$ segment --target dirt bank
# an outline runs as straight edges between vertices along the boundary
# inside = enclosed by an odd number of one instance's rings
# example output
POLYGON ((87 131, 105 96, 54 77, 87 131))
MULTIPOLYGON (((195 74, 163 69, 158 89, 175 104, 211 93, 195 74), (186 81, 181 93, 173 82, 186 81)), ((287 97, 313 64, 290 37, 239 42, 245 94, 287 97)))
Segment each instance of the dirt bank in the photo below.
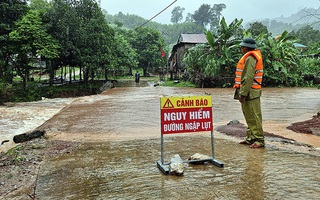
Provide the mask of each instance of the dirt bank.
POLYGON ((70 153, 73 149, 77 148, 80 144, 75 142, 55 141, 52 141, 45 138, 40 138, 34 140, 19 144, 19 145, 5 153, 0 153, 0 196, 3 199, 34 199, 35 184, 37 180, 38 171, 39 171, 42 161, 58 155, 70 153))
POLYGON ((289 126, 287 128, 295 132, 300 133, 311 134, 315 135, 320 136, 320 112, 318 112, 316 116, 315 114, 311 119, 305 121, 294 123, 293 123, 289 126))

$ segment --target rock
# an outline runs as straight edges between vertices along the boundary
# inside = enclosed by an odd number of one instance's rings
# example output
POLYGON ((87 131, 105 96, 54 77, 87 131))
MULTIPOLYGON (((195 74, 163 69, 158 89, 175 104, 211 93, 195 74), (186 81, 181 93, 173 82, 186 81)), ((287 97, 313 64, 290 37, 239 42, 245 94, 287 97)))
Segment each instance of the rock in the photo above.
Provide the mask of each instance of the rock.
POLYGON ((313 80, 313 84, 320 84, 320 77, 319 76, 315 76, 313 80))
POLYGON ((184 168, 183 161, 179 155, 177 154, 175 154, 171 159, 170 165, 169 166, 170 174, 173 174, 179 176, 183 175, 184 171, 184 168))
POLYGON ((112 88, 114 88, 114 83, 118 82, 115 80, 109 80, 111 81, 107 81, 107 82, 102 85, 104 86, 102 86, 98 89, 102 92, 108 90, 112 88))
POLYGON ((231 120, 231 121, 227 123, 227 125, 238 124, 240 123, 239 120, 231 120))
POLYGON ((14 107, 15 105, 15 103, 11 102, 7 102, 3 103, 4 106, 9 107, 14 107))
POLYGON ((188 160, 200 160, 211 159, 211 157, 210 156, 198 153, 193 154, 195 155, 190 156, 188 160))
POLYGON ((24 142, 37 138, 44 136, 44 135, 46 131, 44 130, 32 130, 34 131, 27 132, 22 134, 16 135, 13 137, 13 141, 16 143, 20 143, 24 142))

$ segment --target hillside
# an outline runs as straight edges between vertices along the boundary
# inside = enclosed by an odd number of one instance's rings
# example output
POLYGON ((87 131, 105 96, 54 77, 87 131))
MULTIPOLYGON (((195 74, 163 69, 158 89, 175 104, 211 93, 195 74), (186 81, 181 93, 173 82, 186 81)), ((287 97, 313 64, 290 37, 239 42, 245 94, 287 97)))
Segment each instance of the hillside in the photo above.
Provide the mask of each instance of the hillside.
MULTIPOLYGON (((293 30, 297 30, 307 25, 311 25, 315 29, 320 30, 320 6, 318 9, 310 8, 306 8, 302 9, 298 12, 288 17, 280 16, 276 18, 270 19, 258 19, 243 25, 245 28, 249 28, 250 23, 258 21, 265 25, 272 34, 274 36, 283 33, 286 29, 289 33, 293 30)), ((201 27, 193 23, 189 23, 169 24, 162 24, 155 22, 150 22, 145 25, 159 30, 163 34, 168 45, 175 44, 178 37, 182 32, 187 33, 202 33, 203 31, 201 27)), ((123 27, 127 28, 132 29, 136 28, 147 22, 147 20, 139 16, 131 14, 124 14, 120 12, 115 15, 110 15, 104 10, 105 15, 107 20, 112 24, 116 24, 123 27)))
MULTIPOLYGON (((288 17, 280 16, 276 18, 272 19, 263 19, 251 21, 253 22, 258 21, 263 23, 273 35, 277 35, 282 33, 285 29, 289 32, 293 30, 297 30, 307 25, 311 25, 314 29, 320 30, 320 6, 318 9, 310 8, 306 8, 302 9, 298 12, 288 17)), ((244 27, 248 28, 250 23, 249 23, 244 27)))
POLYGON ((311 24, 316 22, 319 21, 320 15, 320 6, 318 9, 310 8, 305 8, 301 10, 297 13, 292 15, 289 17, 285 17, 281 16, 277 18, 274 19, 274 20, 285 23, 290 24, 296 25, 301 24, 311 24))

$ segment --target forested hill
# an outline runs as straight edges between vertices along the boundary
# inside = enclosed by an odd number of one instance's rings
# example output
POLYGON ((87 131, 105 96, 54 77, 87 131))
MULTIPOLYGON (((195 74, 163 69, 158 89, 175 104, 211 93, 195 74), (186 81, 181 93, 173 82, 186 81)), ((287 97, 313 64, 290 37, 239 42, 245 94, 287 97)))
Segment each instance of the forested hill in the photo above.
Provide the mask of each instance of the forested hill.
POLYGON ((195 23, 189 22, 182 23, 176 24, 162 24, 155 22, 152 21, 148 22, 148 20, 136 15, 130 14, 124 14, 120 12, 119 13, 115 15, 111 15, 104 11, 106 18, 109 23, 114 24, 118 26, 131 29, 135 29, 143 25, 159 30, 165 38, 165 41, 167 45, 177 44, 176 43, 180 34, 183 33, 202 33, 204 32, 202 26, 199 25, 195 23))
MULTIPOLYGON (((175 24, 162 24, 155 22, 149 22, 145 24, 148 20, 136 15, 130 14, 124 14, 120 12, 115 15, 110 15, 104 10, 105 15, 107 20, 112 24, 130 29, 134 29, 142 25, 154 28, 158 30, 162 33, 165 38, 167 45, 171 45, 176 43, 178 38, 181 33, 203 33, 203 28, 195 23, 187 22, 175 24)), ((311 25, 315 30, 320 30, 320 6, 318 9, 310 8, 306 8, 302 9, 298 12, 288 17, 280 16, 278 18, 270 19, 258 19, 251 22, 260 22, 267 27, 269 32, 274 36, 278 35, 282 33, 286 30, 290 32, 293 30, 297 30, 307 25, 311 25)), ((246 28, 249 28, 250 23, 242 25, 246 28)))
MULTIPOLYGON (((298 12, 287 17, 281 16, 278 17, 273 19, 258 19, 252 22, 258 21, 263 23, 274 36, 280 34, 285 30, 289 31, 290 32, 294 30, 296 31, 301 28, 307 25, 311 25, 314 29, 319 30, 320 30, 320 6, 318 9, 310 8, 306 8, 302 9, 298 12)), ((247 23, 246 28, 249 26, 247 23)))
MULTIPOLYGON (((288 17, 281 16, 277 18, 274 19, 274 20, 285 23, 290 24, 295 24, 293 25, 302 24, 313 23, 317 21, 319 21, 320 15, 320 6, 318 9, 310 8, 306 8, 302 9, 298 12, 288 17)), ((319 28, 319 23, 318 26, 319 28)))

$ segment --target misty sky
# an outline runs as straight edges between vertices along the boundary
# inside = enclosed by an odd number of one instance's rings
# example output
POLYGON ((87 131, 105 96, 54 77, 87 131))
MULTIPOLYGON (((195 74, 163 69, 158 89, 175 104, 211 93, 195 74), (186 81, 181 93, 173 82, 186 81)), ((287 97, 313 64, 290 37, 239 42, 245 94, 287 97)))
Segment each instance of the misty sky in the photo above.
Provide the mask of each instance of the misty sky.
MULTIPOLYGON (((251 22, 249 21, 268 18, 271 19, 282 16, 288 17, 304 8, 320 8, 320 0, 266 0, 262 1, 254 0, 218 0, 220 1, 212 0, 177 0, 174 4, 161 14, 152 20, 164 24, 170 24, 171 12, 174 7, 179 6, 185 8, 183 15, 183 22, 188 12, 193 14, 202 4, 209 4, 211 5, 223 3, 227 6, 222 12, 222 14, 226 19, 228 24, 236 18, 240 19, 244 19, 244 23, 251 22)), ((173 2, 175 0, 101 0, 101 7, 106 10, 110 14, 115 15, 120 11, 125 14, 134 14, 142 17, 146 19, 150 19, 173 2)))

